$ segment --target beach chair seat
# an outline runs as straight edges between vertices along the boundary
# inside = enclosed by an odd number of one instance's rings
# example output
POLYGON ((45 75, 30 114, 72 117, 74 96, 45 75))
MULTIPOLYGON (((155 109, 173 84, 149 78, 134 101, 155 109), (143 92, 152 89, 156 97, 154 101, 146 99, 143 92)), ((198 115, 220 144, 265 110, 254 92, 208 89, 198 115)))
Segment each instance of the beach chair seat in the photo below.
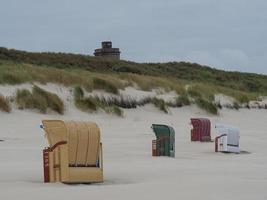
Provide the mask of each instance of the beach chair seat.
POLYGON ((103 168, 102 145, 100 141, 100 131, 98 127, 95 123, 91 122, 64 121, 58 120, 43 120, 42 123, 49 143, 49 147, 44 149, 43 153, 44 159, 43 158, 44 170, 44 182, 54 182, 77 183, 84 183, 103 182, 103 168))

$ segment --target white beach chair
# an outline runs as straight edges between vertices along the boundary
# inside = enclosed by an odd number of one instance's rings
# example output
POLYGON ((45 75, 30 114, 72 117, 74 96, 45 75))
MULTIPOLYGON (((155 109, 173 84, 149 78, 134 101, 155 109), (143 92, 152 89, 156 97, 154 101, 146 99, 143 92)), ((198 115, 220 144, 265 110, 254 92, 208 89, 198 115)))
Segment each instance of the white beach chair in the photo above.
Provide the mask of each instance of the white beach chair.
POLYGON ((219 134, 219 136, 215 138, 215 152, 225 152, 236 153, 240 153, 239 139, 240 139, 239 129, 238 128, 227 125, 216 125, 215 127, 219 134))

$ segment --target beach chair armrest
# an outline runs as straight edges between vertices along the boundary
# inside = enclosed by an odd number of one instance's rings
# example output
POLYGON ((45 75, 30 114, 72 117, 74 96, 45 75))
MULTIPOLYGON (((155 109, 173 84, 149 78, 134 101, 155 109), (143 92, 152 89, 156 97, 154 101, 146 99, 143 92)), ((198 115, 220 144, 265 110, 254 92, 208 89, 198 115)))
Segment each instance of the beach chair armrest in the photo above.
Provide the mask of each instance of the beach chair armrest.
POLYGON ((50 151, 52 151, 58 147, 58 146, 62 145, 67 144, 67 141, 62 141, 58 142, 50 148, 50 151))
POLYGON ((227 136, 227 134, 223 134, 221 135, 216 137, 215 139, 218 139, 222 137, 227 136))

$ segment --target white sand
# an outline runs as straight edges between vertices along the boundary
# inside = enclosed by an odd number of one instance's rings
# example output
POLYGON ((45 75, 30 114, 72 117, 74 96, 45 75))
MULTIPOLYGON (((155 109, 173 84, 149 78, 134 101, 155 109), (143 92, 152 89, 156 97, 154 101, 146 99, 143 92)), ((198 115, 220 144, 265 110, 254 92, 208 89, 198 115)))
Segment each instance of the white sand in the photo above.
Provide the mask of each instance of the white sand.
MULTIPOLYGON (((107 199, 111 200, 146 199, 164 199, 169 198, 176 199, 223 200, 227 199, 232 200, 267 200, 267 110, 243 109, 236 111, 224 109, 218 117, 210 116, 193 106, 176 109, 171 109, 171 114, 162 113, 150 105, 138 109, 124 110, 126 117, 121 118, 104 114, 89 114, 81 112, 74 108, 68 90, 58 88, 57 94, 70 99, 65 101, 68 107, 65 116, 54 114, 45 115, 30 111, 21 111, 14 108, 11 114, 0 113, 0 122, 1 126, 0 139, 6 140, 0 143, 0 200, 17 199, 33 200, 68 199, 107 199), (104 152, 104 170, 105 182, 101 184, 82 185, 48 184, 43 184, 42 163, 42 150, 47 144, 42 131, 39 127, 41 120, 46 118, 56 119, 92 120, 98 123, 101 129, 104 152), (190 142, 190 130, 189 121, 191 117, 209 117, 213 123, 228 123, 239 127, 241 131, 241 149, 252 153, 239 155, 214 153, 214 143, 206 143, 190 142), (176 132, 176 158, 158 157, 151 157, 151 141, 155 137, 150 127, 152 123, 162 123, 172 125, 176 132)), ((6 92, 7 96, 12 91, 12 87, 5 87, 1 86, 0 93, 6 92)), ((215 138, 215 133, 213 128, 211 137, 215 138)))

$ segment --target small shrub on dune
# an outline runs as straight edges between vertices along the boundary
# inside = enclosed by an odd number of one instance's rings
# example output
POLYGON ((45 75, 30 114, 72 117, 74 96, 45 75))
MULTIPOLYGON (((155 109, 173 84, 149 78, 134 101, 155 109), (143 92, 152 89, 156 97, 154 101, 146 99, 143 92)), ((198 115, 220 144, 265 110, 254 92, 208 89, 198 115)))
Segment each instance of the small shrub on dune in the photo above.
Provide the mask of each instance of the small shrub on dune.
POLYGON ((93 97, 90 97, 91 100, 96 103, 97 108, 101 108, 103 110, 107 113, 114 114, 118 116, 123 116, 123 111, 120 107, 115 104, 119 102, 119 101, 114 98, 107 98, 107 99, 103 97, 101 98, 97 96, 93 97))
POLYGON ((74 98, 75 106, 79 109, 83 111, 91 112, 92 111, 96 111, 97 109, 97 107, 94 101, 90 98, 84 98, 84 92, 82 88, 80 86, 76 86, 74 89, 74 98))
POLYGON ((83 99, 79 99, 75 100, 75 103, 76 107, 83 111, 85 111, 89 112, 96 111, 97 109, 97 107, 94 101, 90 98, 85 98, 83 99))
POLYGON ((123 116, 123 112, 122 108, 128 109, 135 108, 138 106, 143 106, 150 103, 154 104, 158 109, 166 113, 168 113, 168 106, 165 102, 165 101, 161 99, 148 97, 140 100, 137 100, 133 98, 120 96, 121 97, 110 97, 104 98, 106 97, 93 96, 85 98, 84 95, 83 89, 78 86, 74 88, 74 98, 75 106, 81 110, 84 111, 96 111, 100 109, 104 110, 106 113, 110 113, 115 114, 119 116, 123 116))
POLYGON ((109 82, 106 80, 98 78, 94 78, 93 81, 93 87, 94 89, 98 89, 103 90, 110 93, 117 94, 119 93, 118 88, 110 82, 109 82))
POLYGON ((0 110, 8 113, 11 111, 11 106, 9 102, 4 96, 0 95, 0 110))
POLYGON ((168 108, 164 100, 156 98, 154 98, 153 97, 152 102, 154 105, 156 107, 160 110, 164 112, 164 113, 168 113, 168 108))
POLYGON ((233 107, 235 110, 239 110, 240 109, 240 105, 236 102, 234 102, 233 105, 233 107))
POLYGON ((58 114, 63 114, 64 110, 64 104, 63 102, 57 95, 44 90, 36 86, 34 86, 31 93, 29 90, 25 89, 17 90, 15 100, 18 105, 19 110, 20 109, 36 109, 40 111, 42 113, 46 113, 48 108, 49 108, 54 111, 60 113, 58 114))
POLYGON ((176 104, 180 104, 182 106, 186 106, 191 104, 190 100, 189 99, 188 95, 184 94, 182 95, 180 95, 176 100, 176 104))
POLYGON ((84 93, 82 88, 80 86, 76 86, 74 89, 74 98, 75 100, 82 99, 84 97, 84 93))
POLYGON ((123 116, 123 110, 116 106, 113 106, 112 109, 112 113, 113 113, 119 116, 123 116))
POLYGON ((117 106, 112 105, 114 106, 109 106, 103 107, 103 110, 107 113, 114 114, 121 117, 123 116, 123 110, 117 106))
POLYGON ((36 108, 35 105, 35 104, 32 94, 29 90, 25 89, 18 89, 16 92, 15 100, 17 104, 19 109, 36 108))
POLYGON ((246 104, 249 103, 249 97, 246 95, 241 95, 237 97, 238 101, 242 104, 246 104))
POLYGON ((110 114, 114 114, 118 116, 123 116, 123 110, 116 105, 121 103, 119 100, 111 97, 112 98, 107 98, 107 99, 103 97, 102 98, 97 96, 84 98, 84 94, 82 88, 78 86, 74 88, 74 96, 75 106, 81 110, 84 111, 90 111, 88 112, 94 111, 98 111, 96 110, 101 109, 105 112, 110 114))
POLYGON ((46 99, 43 101, 46 101, 48 107, 57 112, 60 114, 63 114, 64 112, 64 104, 62 100, 55 94, 44 90, 37 86, 34 86, 32 90, 32 93, 35 98, 39 98, 39 100, 41 100, 46 99))
POLYGON ((218 114, 218 110, 215 104, 206 100, 201 98, 197 98, 196 101, 197 106, 200 108, 205 110, 209 113, 216 115, 218 114))

